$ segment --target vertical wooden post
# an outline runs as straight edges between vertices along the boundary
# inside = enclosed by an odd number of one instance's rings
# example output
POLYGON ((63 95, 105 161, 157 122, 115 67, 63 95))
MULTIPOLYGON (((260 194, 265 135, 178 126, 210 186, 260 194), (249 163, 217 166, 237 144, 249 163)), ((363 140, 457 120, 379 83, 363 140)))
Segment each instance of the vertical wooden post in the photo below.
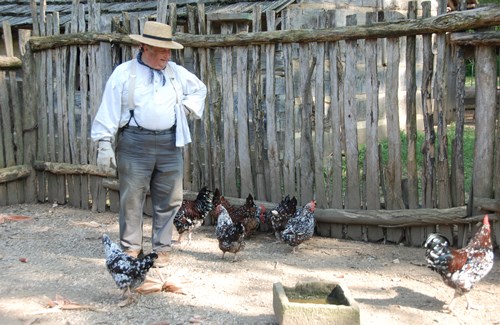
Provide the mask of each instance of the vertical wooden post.
MULTIPOLYGON (((324 170, 323 158, 324 156, 324 136, 325 132, 324 125, 325 89, 324 81, 325 79, 325 42, 320 42, 318 43, 312 43, 313 48, 316 48, 317 56, 315 74, 315 99, 314 120, 314 134, 315 140, 312 148, 314 156, 314 193, 318 208, 326 208, 328 203, 326 194, 324 170)), ((326 23, 324 14, 320 14, 318 20, 318 24, 315 28, 325 28, 326 23)))
POLYGON ((312 77, 316 64, 316 57, 312 54, 308 44, 299 44, 300 68, 300 74, 304 81, 301 87, 302 102, 301 113, 300 152, 300 194, 299 205, 304 205, 313 198, 313 183, 314 179, 312 149, 312 123, 311 119, 312 113, 312 95, 311 91, 312 87, 312 77))
MULTIPOLYGON (((432 49, 432 35, 422 35, 423 49, 423 57, 421 93, 422 99, 422 110, 425 139, 424 143, 421 149, 424 159, 422 177, 422 206, 426 208, 432 208, 436 207, 435 200, 435 156, 434 152, 435 138, 432 99, 431 97, 432 93, 431 88, 433 75, 434 57, 432 49)), ((428 18, 431 14, 431 1, 424 1, 422 4, 422 18, 428 18)))
MULTIPOLYGON (((236 149, 236 136, 234 112, 233 74, 233 52, 232 47, 224 47, 222 50, 222 94, 223 92, 222 101, 224 109, 223 113, 224 133, 224 171, 223 173, 224 177, 223 181, 224 187, 222 193, 227 196, 239 197, 239 195, 236 183, 237 176, 236 171, 236 159, 235 155, 236 149)), ((222 27, 222 33, 227 34, 231 34, 233 31, 233 26, 229 23, 224 23, 222 27)))
MULTIPOLYGON (((270 198, 272 202, 279 202, 281 199, 281 169, 279 157, 276 128, 276 104, 275 99, 276 95, 275 88, 275 44, 268 44, 265 46, 266 56, 265 100, 266 112, 266 131, 268 146, 267 152, 269 163, 270 185, 271 189, 270 198)), ((271 10, 266 11, 266 16, 268 31, 272 31, 275 30, 275 12, 271 10)))
MULTIPOLYGON (((293 44, 283 44, 285 84, 285 123, 284 151, 283 164, 283 179, 284 195, 296 196, 296 181, 295 158, 295 117, 296 119, 295 110, 294 76, 293 63, 293 44)), ((290 11, 286 10, 286 15, 285 15, 282 23, 283 29, 290 28, 290 11)))
POLYGON ((386 108, 387 124, 388 146, 388 163, 385 170, 386 176, 386 186, 387 196, 386 209, 401 209, 405 208, 402 196, 402 173, 401 150, 400 122, 399 115, 399 102, 398 98, 399 86, 400 43, 398 37, 392 37, 387 39, 387 55, 388 61, 386 75, 386 108))
MULTIPOLYGON (((447 64, 446 60, 447 56, 446 34, 442 33, 436 35, 437 50, 435 80, 435 108, 437 113, 438 135, 437 180, 437 193, 438 197, 437 208, 447 208, 451 206, 450 184, 449 179, 448 157, 447 118, 445 98, 447 90, 447 80, 446 76, 447 64)), ((446 0, 439 0, 438 10, 438 14, 442 14, 446 13, 446 0)))
MULTIPOLYGON (((254 144, 255 142, 254 157, 253 162, 255 167, 256 197, 260 200, 266 200, 270 195, 270 190, 266 185, 265 172, 265 168, 263 156, 264 144, 264 111, 262 105, 262 97, 263 99, 261 76, 261 46, 257 45, 251 46, 252 60, 252 65, 250 69, 250 86, 249 101, 252 105, 254 133, 255 137, 254 144)), ((253 10, 252 32, 261 32, 261 26, 262 6, 258 5, 253 10)), ((282 24, 284 29, 286 25, 284 15, 284 20, 282 24)), ((285 67, 285 74, 286 72, 286 65, 285 67)))
MULTIPOLYGON (((344 113, 345 135, 347 176, 346 174, 347 183, 345 199, 345 208, 350 209, 360 209, 360 191, 359 168, 358 160, 359 156, 358 146, 357 123, 357 114, 355 94, 356 94, 357 54, 357 40, 347 40, 346 45, 345 83, 344 86, 344 113)), ((357 24, 357 15, 350 15, 346 17, 346 26, 353 26, 357 24)))
POLYGON ((473 186, 474 196, 479 197, 491 198, 493 194, 493 183, 495 175, 499 173, 499 170, 493 171, 494 161, 494 156, 496 100, 497 97, 496 92, 496 61, 495 48, 481 45, 476 47, 475 55, 476 59, 476 105, 475 110, 476 118, 473 177, 473 186))
MULTIPOLYGON (((417 154, 416 156, 417 146, 417 127, 416 104, 416 93, 417 89, 416 84, 416 36, 408 36, 406 39, 406 122, 407 144, 407 172, 408 184, 407 188, 408 208, 413 209, 417 208, 419 203, 418 196, 417 154)), ((408 19, 417 19, 417 1, 410 1, 408 4, 408 19)))

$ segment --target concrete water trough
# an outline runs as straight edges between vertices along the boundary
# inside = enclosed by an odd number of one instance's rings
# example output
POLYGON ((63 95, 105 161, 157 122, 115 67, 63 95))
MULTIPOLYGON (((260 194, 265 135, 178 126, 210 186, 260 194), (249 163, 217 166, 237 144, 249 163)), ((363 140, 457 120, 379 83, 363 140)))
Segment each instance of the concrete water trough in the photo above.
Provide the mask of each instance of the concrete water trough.
POLYGON ((273 284, 273 306, 275 314, 280 324, 342 324, 351 325, 360 324, 360 313, 358 304, 352 297, 347 287, 335 282, 327 282, 319 281, 317 282, 308 282, 298 283, 293 287, 285 287, 279 282, 273 284))

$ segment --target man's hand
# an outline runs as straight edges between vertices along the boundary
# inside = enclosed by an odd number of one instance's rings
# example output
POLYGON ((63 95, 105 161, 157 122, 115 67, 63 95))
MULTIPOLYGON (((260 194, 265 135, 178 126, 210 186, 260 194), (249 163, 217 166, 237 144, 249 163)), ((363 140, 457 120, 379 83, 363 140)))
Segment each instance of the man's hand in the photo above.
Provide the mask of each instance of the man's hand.
POLYGON ((97 165, 100 166, 109 168, 116 169, 117 165, 116 164, 115 154, 110 141, 108 140, 99 140, 98 144, 97 165))

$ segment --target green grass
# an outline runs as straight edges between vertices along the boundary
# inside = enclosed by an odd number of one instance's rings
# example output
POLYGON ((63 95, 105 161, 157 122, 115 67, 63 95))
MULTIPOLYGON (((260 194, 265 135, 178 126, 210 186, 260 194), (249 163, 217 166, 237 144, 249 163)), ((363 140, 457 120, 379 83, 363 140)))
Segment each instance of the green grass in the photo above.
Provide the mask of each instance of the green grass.
MULTIPOLYGON (((464 130, 463 143, 464 175, 464 187, 465 191, 470 191, 472 183, 473 160, 474 152, 475 132, 473 127, 468 127, 466 126, 464 130)), ((417 171, 420 183, 423 166, 424 157, 420 150, 425 140, 425 136, 423 132, 417 132, 417 171)), ((407 137, 406 133, 402 131, 401 134, 401 154, 402 158, 403 178, 407 173, 407 160, 408 150, 407 137)), ((453 154, 452 149, 453 149, 452 142, 455 137, 455 125, 454 124, 447 126, 448 151, 448 162, 451 169, 451 160, 453 154)), ((384 163, 388 163, 388 141, 383 139, 380 143, 382 160, 384 163)), ((366 148, 363 144, 359 151, 359 155, 360 167, 365 159, 366 148)), ((435 151, 437 156, 438 141, 435 142, 435 151)))

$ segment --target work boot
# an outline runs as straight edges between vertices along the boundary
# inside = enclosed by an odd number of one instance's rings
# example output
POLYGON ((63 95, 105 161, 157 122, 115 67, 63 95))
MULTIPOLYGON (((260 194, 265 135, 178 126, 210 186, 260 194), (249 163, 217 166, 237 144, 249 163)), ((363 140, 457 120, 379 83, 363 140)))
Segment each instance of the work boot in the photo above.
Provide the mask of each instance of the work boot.
POLYGON ((154 262, 154 266, 159 268, 166 267, 168 264, 170 257, 170 252, 166 251, 156 251, 158 252, 154 252, 158 255, 158 257, 154 262))
POLYGON ((141 257, 142 254, 143 256, 142 250, 138 250, 128 249, 129 250, 125 250, 124 253, 132 257, 136 258, 141 257))

